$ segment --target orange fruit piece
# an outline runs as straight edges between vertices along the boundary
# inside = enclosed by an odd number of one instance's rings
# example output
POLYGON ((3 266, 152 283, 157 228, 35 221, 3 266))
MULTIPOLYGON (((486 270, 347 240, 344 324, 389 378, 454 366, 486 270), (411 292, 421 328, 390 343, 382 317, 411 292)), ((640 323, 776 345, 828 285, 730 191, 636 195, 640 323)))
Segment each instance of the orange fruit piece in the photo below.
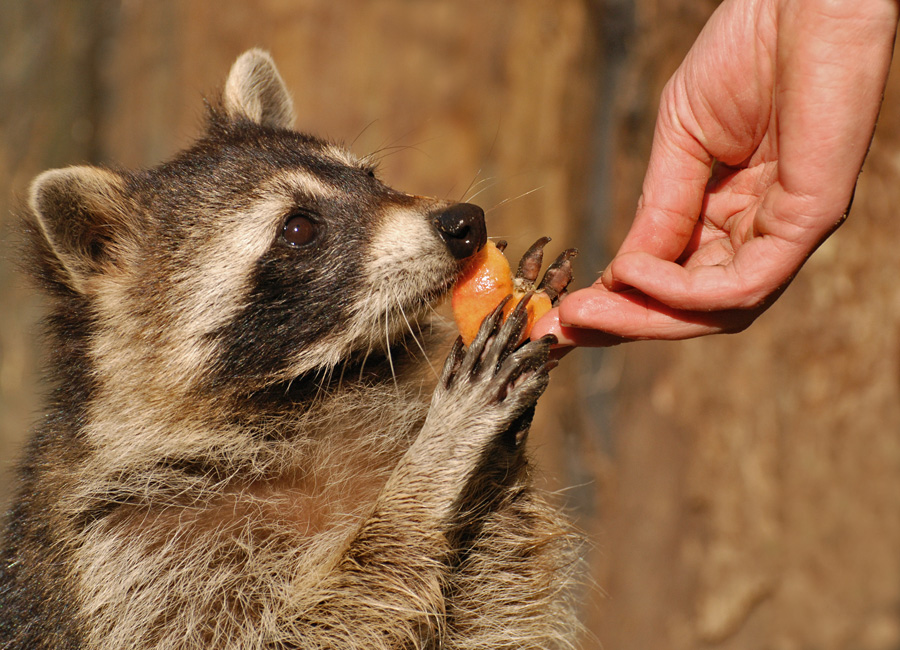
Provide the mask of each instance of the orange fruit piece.
MULTIPOLYGON (((468 346, 474 339, 482 322, 506 296, 512 294, 513 298, 504 306, 504 319, 525 296, 526 291, 515 287, 508 260, 492 241, 488 240, 485 246, 475 255, 459 277, 452 291, 451 302, 454 318, 464 343, 468 346)), ((552 300, 543 290, 534 292, 526 308, 528 317, 522 340, 528 337, 534 322, 552 308, 552 300)))

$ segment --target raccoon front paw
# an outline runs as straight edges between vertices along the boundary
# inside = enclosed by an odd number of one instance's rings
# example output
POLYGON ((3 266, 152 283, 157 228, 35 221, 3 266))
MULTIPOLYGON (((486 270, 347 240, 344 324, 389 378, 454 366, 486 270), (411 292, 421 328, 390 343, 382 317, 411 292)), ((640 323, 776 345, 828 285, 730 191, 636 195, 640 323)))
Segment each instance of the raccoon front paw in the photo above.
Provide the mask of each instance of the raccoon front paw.
POLYGON ((457 340, 446 362, 440 379, 439 392, 446 395, 451 403, 461 400, 457 407, 465 409, 480 423, 487 424, 493 435, 510 434, 516 443, 521 441, 530 424, 536 402, 548 385, 550 371, 558 362, 549 359, 550 348, 557 340, 550 334, 536 341, 520 342, 528 320, 527 305, 531 296, 530 292, 516 305, 504 322, 504 309, 511 296, 504 299, 484 320, 470 345, 465 347, 460 336, 457 340))

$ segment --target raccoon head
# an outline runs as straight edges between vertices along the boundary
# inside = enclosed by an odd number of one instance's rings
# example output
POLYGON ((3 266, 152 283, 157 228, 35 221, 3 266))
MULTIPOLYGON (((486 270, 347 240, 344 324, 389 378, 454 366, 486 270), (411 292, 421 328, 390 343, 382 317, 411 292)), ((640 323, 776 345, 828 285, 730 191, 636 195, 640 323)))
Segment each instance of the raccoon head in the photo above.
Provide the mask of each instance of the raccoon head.
POLYGON ((31 187, 30 205, 56 284, 88 308, 91 324, 89 350, 97 375, 162 377, 169 387, 196 388, 199 383, 235 384, 251 390, 332 366, 372 350, 385 350, 413 331, 417 323, 450 288, 466 259, 482 247, 486 239, 483 212, 479 207, 408 195, 382 184, 370 166, 334 144, 291 130, 293 111, 290 97, 269 55, 254 49, 238 58, 227 80, 221 103, 211 109, 206 135, 171 161, 149 170, 127 172, 83 166, 45 172, 31 187))

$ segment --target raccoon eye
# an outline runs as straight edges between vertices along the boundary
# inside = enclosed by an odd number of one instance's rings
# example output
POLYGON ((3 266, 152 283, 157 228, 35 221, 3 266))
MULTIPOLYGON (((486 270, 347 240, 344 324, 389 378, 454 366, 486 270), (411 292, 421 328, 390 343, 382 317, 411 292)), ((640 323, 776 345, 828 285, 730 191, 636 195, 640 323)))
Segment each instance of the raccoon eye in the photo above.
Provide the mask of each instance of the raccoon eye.
POLYGON ((317 226, 310 218, 303 214, 293 214, 286 219, 282 233, 282 237, 286 243, 292 246, 303 246, 312 242, 315 238, 317 234, 317 226))

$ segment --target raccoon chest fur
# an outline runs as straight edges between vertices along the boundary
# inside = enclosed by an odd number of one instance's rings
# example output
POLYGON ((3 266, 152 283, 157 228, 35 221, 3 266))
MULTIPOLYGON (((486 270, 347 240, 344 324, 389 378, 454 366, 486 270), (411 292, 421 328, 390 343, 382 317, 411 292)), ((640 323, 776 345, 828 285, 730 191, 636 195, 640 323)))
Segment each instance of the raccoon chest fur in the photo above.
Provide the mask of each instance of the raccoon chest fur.
POLYGON ((269 55, 254 49, 237 59, 200 140, 158 168, 130 171, 84 166, 44 172, 31 186, 26 222, 34 277, 47 296, 48 404, 20 465, 20 485, 7 524, 0 567, 0 647, 5 649, 432 648, 571 648, 577 629, 571 599, 580 543, 556 507, 533 487, 525 442, 536 402, 548 383, 550 339, 522 343, 524 303, 504 323, 498 306, 469 346, 452 345, 433 309, 486 241, 483 211, 476 206, 408 195, 382 184, 371 164, 324 140, 292 130, 292 102, 269 55))

